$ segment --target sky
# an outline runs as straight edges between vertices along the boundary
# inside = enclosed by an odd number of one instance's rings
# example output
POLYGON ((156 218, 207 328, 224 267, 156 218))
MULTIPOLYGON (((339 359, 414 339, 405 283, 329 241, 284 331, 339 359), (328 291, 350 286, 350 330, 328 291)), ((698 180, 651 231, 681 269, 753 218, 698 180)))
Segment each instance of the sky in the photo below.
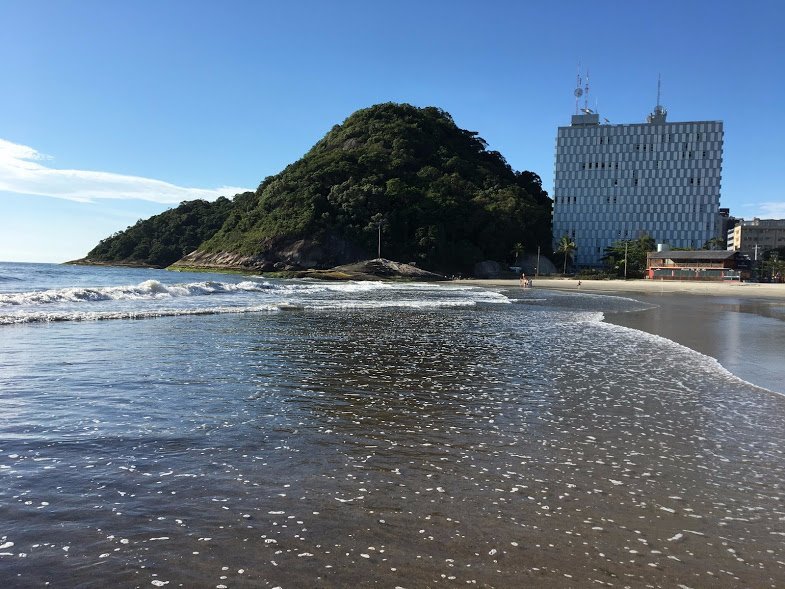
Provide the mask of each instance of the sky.
POLYGON ((724 120, 725 138, 721 202, 735 217, 785 218, 785 193, 781 179, 785 166, 785 34, 785 3, 780 0, 543 1, 461 0, 332 1, 71 0, 0 0, 0 261, 61 262, 83 257, 98 241, 143 219, 194 198, 212 199, 250 189, 304 155, 328 131, 358 109, 389 101, 439 107, 450 113, 459 127, 476 131, 516 169, 536 172, 551 193, 557 127, 568 125, 575 108, 574 90, 578 68, 590 78, 589 105, 614 124, 643 122, 656 103, 658 75, 669 121, 724 120))

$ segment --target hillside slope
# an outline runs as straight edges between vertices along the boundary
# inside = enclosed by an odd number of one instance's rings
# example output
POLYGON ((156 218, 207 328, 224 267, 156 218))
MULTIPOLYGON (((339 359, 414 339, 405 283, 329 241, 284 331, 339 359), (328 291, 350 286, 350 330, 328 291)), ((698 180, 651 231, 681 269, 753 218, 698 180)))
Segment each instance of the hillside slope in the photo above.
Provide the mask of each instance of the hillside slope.
POLYGON ((551 202, 536 173, 513 171, 499 152, 491 151, 477 133, 458 128, 449 114, 435 107, 418 108, 407 104, 386 103, 359 110, 331 130, 299 160, 286 167, 280 174, 266 178, 257 190, 212 202, 191 201, 139 223, 102 241, 80 262, 131 264, 212 269, 241 269, 253 271, 319 269, 380 257, 415 263, 420 267, 442 273, 467 272, 480 260, 511 261, 520 246, 533 252, 541 244, 544 255, 551 252, 551 202))
POLYGON ((499 153, 486 150, 486 144, 476 133, 458 128, 449 114, 437 108, 386 103, 358 111, 334 128, 303 157, 277 175, 266 179, 256 191, 256 206, 247 211, 232 211, 221 229, 178 265, 209 267, 253 267, 324 268, 377 256, 380 224, 382 256, 412 262, 436 271, 466 271, 481 259, 509 260, 516 242, 534 250, 539 243, 547 248, 551 240, 550 212, 551 202, 534 172, 514 172, 499 153))

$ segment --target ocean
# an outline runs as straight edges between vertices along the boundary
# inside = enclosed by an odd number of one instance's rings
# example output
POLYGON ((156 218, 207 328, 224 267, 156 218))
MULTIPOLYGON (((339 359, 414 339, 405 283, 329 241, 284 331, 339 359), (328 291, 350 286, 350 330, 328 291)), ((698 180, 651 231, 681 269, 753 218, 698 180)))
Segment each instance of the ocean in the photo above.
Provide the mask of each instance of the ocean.
POLYGON ((0 575, 4 587, 566 587, 785 587, 785 397, 740 379, 715 360, 662 337, 603 321, 605 314, 639 311, 652 303, 621 297, 527 289, 491 289, 445 284, 311 281, 140 269, 0 263, 0 575))

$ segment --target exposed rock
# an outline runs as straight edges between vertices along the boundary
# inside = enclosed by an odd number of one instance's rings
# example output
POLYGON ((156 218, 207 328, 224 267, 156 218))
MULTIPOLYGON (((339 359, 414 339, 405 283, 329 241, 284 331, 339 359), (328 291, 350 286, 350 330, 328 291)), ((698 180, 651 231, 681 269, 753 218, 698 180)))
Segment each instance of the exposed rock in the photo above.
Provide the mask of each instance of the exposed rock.
POLYGON ((400 263, 382 258, 374 259, 336 267, 333 270, 348 272, 359 272, 381 277, 396 277, 425 280, 444 280, 447 278, 442 275, 423 270, 411 264, 400 263))
POLYGON ((524 254, 519 257, 515 264, 522 269, 520 270, 528 275, 535 275, 544 276, 560 273, 551 260, 543 255, 539 256, 539 269, 538 266, 537 254, 524 254))
POLYGON ((345 264, 365 257, 365 252, 341 238, 334 235, 328 235, 319 240, 304 239, 268 245, 261 254, 251 256, 228 252, 220 252, 210 253, 198 250, 188 254, 171 266, 175 268, 188 268, 204 270, 224 270, 231 269, 263 272, 278 271, 292 271, 312 269, 327 269, 339 264, 345 264))
POLYGON ((473 277, 483 279, 490 278, 499 278, 510 272, 504 270, 498 262, 489 260, 488 260, 475 264, 473 272, 473 277))

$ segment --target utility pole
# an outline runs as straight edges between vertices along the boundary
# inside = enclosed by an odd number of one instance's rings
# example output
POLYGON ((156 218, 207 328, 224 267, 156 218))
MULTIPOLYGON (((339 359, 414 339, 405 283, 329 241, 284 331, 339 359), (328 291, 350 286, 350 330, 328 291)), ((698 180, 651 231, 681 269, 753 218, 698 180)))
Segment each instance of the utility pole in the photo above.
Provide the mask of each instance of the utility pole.
POLYGON ((381 228, 382 222, 380 221, 378 225, 378 239, 377 258, 381 260, 381 228))
POLYGON ((627 277, 627 267, 628 247, 628 241, 625 241, 625 248, 624 269, 624 278, 626 281, 627 277))
POLYGON ((535 269, 535 277, 538 277, 539 273, 540 253, 540 247, 538 244, 537 257, 537 261, 535 269))

